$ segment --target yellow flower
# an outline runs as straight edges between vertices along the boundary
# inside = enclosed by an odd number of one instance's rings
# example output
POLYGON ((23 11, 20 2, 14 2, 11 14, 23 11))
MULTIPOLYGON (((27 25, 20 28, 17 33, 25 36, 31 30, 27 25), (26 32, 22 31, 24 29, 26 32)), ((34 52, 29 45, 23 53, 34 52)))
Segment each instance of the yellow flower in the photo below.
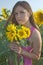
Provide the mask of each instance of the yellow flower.
POLYGON ((5 12, 5 8, 2 8, 2 12, 5 12))
POLYGON ((17 41, 16 36, 16 26, 13 25, 15 24, 11 24, 7 26, 7 32, 6 33, 7 37, 10 41, 14 41, 16 39, 17 41))
POLYGON ((0 23, 2 20, 2 18, 0 18, 0 23))
POLYGON ((30 29, 24 26, 22 26, 22 29, 26 32, 27 36, 28 37, 29 37, 31 33, 30 29))
POLYGON ((7 35, 8 40, 13 41, 15 40, 16 35, 16 31, 12 33, 12 31, 10 32, 6 32, 6 37, 7 35))
POLYGON ((7 26, 7 31, 15 31, 16 30, 16 26, 13 24, 11 24, 7 26))
POLYGON ((5 8, 2 8, 2 14, 5 19, 9 18, 8 17, 8 15, 5 8))
POLYGON ((3 16, 4 18, 8 18, 8 15, 4 13, 3 16))
POLYGON ((6 14, 6 9, 4 8, 2 8, 2 13, 3 15, 6 14))
POLYGON ((19 39, 27 38, 26 37, 26 33, 23 29, 19 29, 17 35, 19 39))
POLYGON ((35 21, 38 25, 43 24, 43 11, 41 10, 38 11, 34 13, 33 12, 34 19, 35 21))
POLYGON ((29 37, 31 33, 30 29, 28 28, 26 29, 25 30, 25 31, 27 35, 27 37, 29 37))
POLYGON ((22 25, 22 29, 25 29, 27 27, 23 26, 22 25))

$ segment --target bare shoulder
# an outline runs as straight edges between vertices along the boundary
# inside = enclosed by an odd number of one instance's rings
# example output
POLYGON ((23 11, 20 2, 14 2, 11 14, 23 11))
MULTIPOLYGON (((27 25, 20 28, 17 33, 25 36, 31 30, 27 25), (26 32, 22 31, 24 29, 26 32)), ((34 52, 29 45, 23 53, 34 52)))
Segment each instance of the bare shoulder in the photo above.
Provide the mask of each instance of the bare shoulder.
POLYGON ((35 29, 32 34, 32 39, 33 41, 38 40, 36 41, 40 40, 41 41, 42 40, 41 35, 41 33, 36 29, 35 29))
POLYGON ((35 30, 33 31, 30 39, 31 43, 34 43, 30 45, 33 46, 33 44, 37 45, 37 44, 41 44, 42 46, 42 41, 41 34, 37 29, 33 29, 35 30), (40 42, 41 43, 39 43, 39 42, 40 42))
POLYGON ((32 34, 32 38, 33 46, 33 52, 37 54, 38 54, 39 57, 41 53, 42 43, 41 33, 36 29, 35 29, 32 34))

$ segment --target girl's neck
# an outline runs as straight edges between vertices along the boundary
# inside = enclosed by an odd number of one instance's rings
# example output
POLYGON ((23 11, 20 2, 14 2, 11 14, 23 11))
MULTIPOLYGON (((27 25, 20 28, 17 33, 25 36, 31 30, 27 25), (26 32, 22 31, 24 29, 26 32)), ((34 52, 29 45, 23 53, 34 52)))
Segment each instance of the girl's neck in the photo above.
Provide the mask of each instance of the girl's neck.
POLYGON ((28 22, 27 22, 24 24, 23 25, 27 27, 31 28, 32 26, 29 20, 28 22))

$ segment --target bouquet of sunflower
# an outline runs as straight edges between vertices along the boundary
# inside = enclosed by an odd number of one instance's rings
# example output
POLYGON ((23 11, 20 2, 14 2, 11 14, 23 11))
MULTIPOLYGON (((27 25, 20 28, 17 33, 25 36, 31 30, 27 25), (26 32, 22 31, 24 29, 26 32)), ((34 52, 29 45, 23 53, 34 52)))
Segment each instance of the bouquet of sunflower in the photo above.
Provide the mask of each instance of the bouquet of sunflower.
MULTIPOLYGON (((15 41, 22 42, 23 40, 27 40, 25 39, 29 37, 31 33, 30 29, 22 25, 19 25, 11 24, 7 26, 6 36, 9 41, 11 42, 15 41)), ((19 43, 19 45, 25 45, 23 43, 19 43)))

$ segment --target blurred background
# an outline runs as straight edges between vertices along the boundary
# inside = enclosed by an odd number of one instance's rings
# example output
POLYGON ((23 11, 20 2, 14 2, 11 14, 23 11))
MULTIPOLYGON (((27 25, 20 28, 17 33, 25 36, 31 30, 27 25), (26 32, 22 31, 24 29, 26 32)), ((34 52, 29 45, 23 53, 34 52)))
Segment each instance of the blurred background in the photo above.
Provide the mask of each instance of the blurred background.
MULTIPOLYGON (((0 11, 1 13, 1 9, 4 7, 12 11, 12 9, 16 2, 19 1, 19 0, 7 0, 8 1, 4 0, 0 0, 0 11)), ((37 11, 38 9, 42 9, 43 11, 43 0, 25 0, 25 1, 29 2, 31 6, 33 11, 37 11)), ((20 0, 21 1, 22 1, 24 0, 20 0)))
MULTIPOLYGON (((6 43, 6 41, 3 37, 3 33, 4 29, 3 31, 4 25, 6 22, 6 21, 10 15, 12 11, 13 7, 17 1, 24 1, 22 0, 7 0, 9 1, 5 0, 0 0, 0 65, 10 65, 8 63, 8 59, 5 59, 8 57, 6 56, 7 52, 5 55, 4 51, 5 53, 5 47, 4 49, 5 45, 3 48, 3 43, 6 43)), ((38 62, 39 63, 33 65, 43 65, 43 0, 24 0, 27 1, 30 5, 31 7, 33 12, 33 16, 35 23, 39 26, 42 38, 42 45, 41 58, 38 62)))

